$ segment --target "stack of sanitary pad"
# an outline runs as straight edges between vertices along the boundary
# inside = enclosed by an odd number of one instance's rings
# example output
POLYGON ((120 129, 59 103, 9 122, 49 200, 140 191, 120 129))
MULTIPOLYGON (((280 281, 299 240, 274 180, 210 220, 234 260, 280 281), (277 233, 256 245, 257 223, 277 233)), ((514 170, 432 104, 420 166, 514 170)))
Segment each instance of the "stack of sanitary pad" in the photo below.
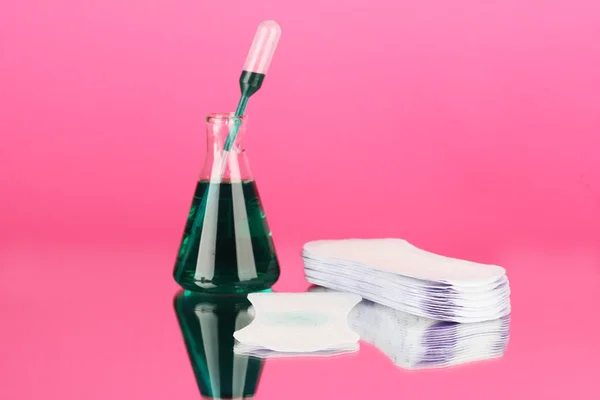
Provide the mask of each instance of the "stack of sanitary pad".
POLYGON ((304 244, 303 255, 306 279, 311 283, 336 290, 354 293, 374 302, 406 313, 435 320, 465 323, 495 320, 510 315, 510 288, 504 267, 482 264, 446 257, 425 251, 401 239, 350 239, 346 240, 315 241, 304 244))

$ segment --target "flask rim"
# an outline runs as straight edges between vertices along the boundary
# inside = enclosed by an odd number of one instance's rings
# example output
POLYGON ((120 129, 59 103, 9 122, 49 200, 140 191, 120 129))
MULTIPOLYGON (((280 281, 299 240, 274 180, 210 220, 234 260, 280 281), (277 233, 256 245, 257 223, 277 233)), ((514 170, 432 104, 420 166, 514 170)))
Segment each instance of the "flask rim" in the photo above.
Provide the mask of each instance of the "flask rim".
POLYGON ((242 121, 246 120, 247 116, 246 115, 238 116, 235 115, 235 112, 216 112, 205 115, 205 118, 206 122, 221 122, 228 121, 233 119, 237 119, 241 121, 242 121))

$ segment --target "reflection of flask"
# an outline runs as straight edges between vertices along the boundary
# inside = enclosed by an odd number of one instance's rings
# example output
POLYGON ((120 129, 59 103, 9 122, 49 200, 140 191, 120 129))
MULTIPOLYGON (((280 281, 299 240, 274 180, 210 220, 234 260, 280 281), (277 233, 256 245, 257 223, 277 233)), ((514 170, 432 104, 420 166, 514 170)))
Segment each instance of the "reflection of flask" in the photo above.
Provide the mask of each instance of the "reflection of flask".
POLYGON ((174 306, 192 367, 201 393, 204 398, 217 399, 233 399, 252 398, 256 392, 262 369, 263 361, 255 358, 233 354, 234 342, 233 333, 249 324, 253 317, 247 312, 251 304, 246 296, 236 295, 211 295, 194 293, 187 291, 180 291, 174 299, 174 306))
POLYGON ((236 117, 230 114, 212 114, 207 117, 207 150, 204 167, 198 182, 182 238, 174 270, 174 278, 184 289, 201 292, 222 293, 243 293, 270 288, 278 279, 280 271, 271 234, 252 174, 241 142, 245 129, 245 117, 236 117), (238 129, 235 140, 226 158, 223 148, 227 137, 232 129, 238 129))

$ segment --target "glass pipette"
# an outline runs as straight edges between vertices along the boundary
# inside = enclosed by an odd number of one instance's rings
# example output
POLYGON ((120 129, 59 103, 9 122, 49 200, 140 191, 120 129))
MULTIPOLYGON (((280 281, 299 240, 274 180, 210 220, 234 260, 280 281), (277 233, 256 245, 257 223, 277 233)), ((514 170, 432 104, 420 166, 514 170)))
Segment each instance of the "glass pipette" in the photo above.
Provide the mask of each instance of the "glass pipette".
MULTIPOLYGON (((277 22, 270 20, 262 22, 258 27, 243 67, 239 80, 241 92, 241 96, 235 112, 235 117, 239 117, 243 116, 250 96, 257 92, 261 87, 281 35, 281 29, 277 22)), ((225 170, 228 158, 228 154, 234 144, 241 122, 240 118, 234 118, 233 126, 230 129, 224 145, 220 175, 222 177, 225 170)))

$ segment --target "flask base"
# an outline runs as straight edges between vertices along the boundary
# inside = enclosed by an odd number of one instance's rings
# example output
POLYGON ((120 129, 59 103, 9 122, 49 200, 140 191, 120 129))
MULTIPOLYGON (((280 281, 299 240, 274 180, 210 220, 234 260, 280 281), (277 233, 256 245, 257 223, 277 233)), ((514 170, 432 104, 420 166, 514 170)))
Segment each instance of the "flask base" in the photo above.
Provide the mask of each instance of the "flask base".
POLYGON ((267 273, 259 275, 258 277, 250 280, 231 282, 219 282, 201 281, 194 278, 193 270, 189 275, 183 274, 183 276, 175 276, 175 281, 184 289, 192 292, 214 294, 241 294, 262 291, 270 288, 276 283, 279 278, 279 270, 275 273, 267 273))
POLYGON ((280 269, 271 235, 255 182, 249 181, 211 183, 207 181, 198 182, 188 217, 173 273, 175 281, 184 289, 195 292, 212 293, 246 293, 268 289, 279 279, 280 269), (209 245, 201 251, 201 240, 206 240, 209 245))

